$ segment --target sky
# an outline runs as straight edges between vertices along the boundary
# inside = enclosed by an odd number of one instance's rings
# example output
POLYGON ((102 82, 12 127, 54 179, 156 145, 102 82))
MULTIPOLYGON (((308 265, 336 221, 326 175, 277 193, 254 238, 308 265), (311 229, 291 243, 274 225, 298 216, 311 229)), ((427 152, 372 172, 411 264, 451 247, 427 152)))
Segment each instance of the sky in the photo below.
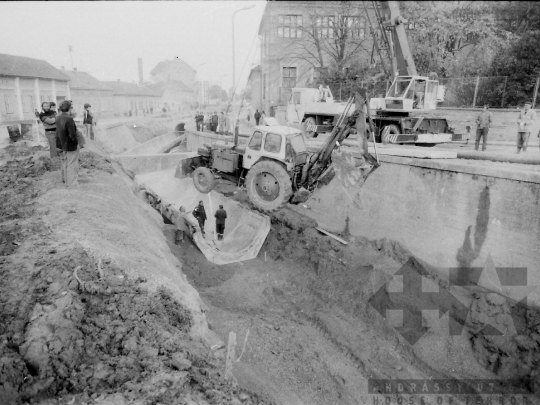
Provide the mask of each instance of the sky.
POLYGON ((58 68, 72 69, 72 63, 68 47, 72 47, 73 67, 90 74, 100 80, 138 81, 137 58, 143 58, 144 80, 149 80, 149 73, 160 61, 171 60, 177 56, 197 70, 198 79, 212 81, 228 90, 232 84, 232 16, 235 11, 251 5, 250 9, 237 12, 235 18, 235 36, 236 74, 240 89, 244 87, 251 68, 259 62, 260 48, 257 34, 265 4, 263 0, 235 1, 129 1, 18 2, 0 2, 0 24, 3 40, 0 40, 0 53, 43 59, 58 68))

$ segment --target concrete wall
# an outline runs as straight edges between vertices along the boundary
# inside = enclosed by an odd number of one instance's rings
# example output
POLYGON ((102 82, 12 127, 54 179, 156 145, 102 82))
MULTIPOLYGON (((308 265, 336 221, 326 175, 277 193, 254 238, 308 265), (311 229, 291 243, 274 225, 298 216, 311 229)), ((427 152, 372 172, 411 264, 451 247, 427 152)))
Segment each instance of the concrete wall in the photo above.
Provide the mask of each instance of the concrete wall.
MULTIPOLYGON (((394 157, 382 157, 383 163, 361 187, 344 188, 336 177, 326 186, 316 191, 306 204, 310 210, 300 205, 293 208, 317 220, 321 227, 330 231, 375 239, 387 238, 398 242, 418 258, 439 269, 440 273, 446 275, 449 267, 483 267, 488 256, 491 255, 496 267, 524 267, 528 269, 529 285, 540 285, 540 173, 489 168, 452 161, 431 161, 394 157)), ((540 305, 540 296, 532 292, 529 299, 540 305)), ((513 296, 517 300, 523 297, 513 296)))

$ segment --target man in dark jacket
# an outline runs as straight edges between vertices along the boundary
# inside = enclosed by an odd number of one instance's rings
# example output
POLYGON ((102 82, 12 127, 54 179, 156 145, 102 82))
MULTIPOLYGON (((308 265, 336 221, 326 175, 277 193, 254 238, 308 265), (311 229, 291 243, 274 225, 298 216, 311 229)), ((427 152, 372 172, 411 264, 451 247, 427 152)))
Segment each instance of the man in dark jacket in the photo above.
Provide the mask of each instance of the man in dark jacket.
POLYGON ((93 127, 96 123, 94 122, 93 115, 90 109, 91 109, 91 105, 85 102, 84 107, 84 114, 83 123, 86 129, 86 134, 89 139, 94 140, 94 131, 93 127))
POLYGON ((216 233, 218 237, 218 240, 223 240, 223 236, 225 227, 225 221, 227 217, 227 212, 223 209, 223 205, 219 205, 219 209, 217 210, 215 214, 216 222, 216 233))
POLYGON ((258 109, 257 109, 254 115, 254 117, 256 122, 256 126, 260 125, 259 124, 259 122, 261 115, 258 109))
POLYGON ((211 119, 212 125, 212 131, 215 133, 217 133, 218 126, 219 120, 219 116, 218 118, 217 112, 214 112, 211 119))
POLYGON ((197 205, 193 211, 193 215, 197 220, 201 229, 201 232, 203 237, 205 236, 204 225, 205 222, 207 218, 205 211, 204 204, 203 206, 203 201, 200 201, 198 207, 197 205))
POLYGON ((78 184, 79 152, 77 134, 77 129, 73 117, 70 116, 69 112, 72 107, 70 101, 63 101, 60 106, 61 114, 56 117, 56 136, 61 146, 62 152, 62 180, 66 185, 68 187, 73 186, 78 184))

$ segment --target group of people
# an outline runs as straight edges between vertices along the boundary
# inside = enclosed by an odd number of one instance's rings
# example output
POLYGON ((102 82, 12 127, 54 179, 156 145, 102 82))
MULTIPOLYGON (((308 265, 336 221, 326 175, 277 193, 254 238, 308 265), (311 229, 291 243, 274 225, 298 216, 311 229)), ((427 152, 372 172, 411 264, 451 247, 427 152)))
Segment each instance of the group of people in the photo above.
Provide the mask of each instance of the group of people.
MULTIPOLYGON (((67 188, 78 184, 79 153, 80 149, 84 147, 85 139, 83 135, 77 128, 74 119, 77 115, 73 109, 73 105, 71 100, 65 100, 60 103, 59 107, 60 113, 56 112, 56 103, 52 102, 42 102, 42 112, 35 111, 35 115, 43 125, 46 137, 49 144, 50 156, 53 159, 59 156, 61 160, 61 181, 65 184, 67 188)), ((95 123, 90 104, 84 104, 83 123, 87 137, 92 140, 94 139, 94 128, 95 123)))
MULTIPOLYGON (((151 191, 143 187, 140 191, 141 197, 148 202, 163 215, 165 215, 177 228, 175 238, 175 244, 183 243, 186 234, 191 236, 199 230, 204 239, 205 236, 205 224, 207 216, 203 201, 199 201, 199 204, 191 211, 187 212, 184 206, 180 206, 178 211, 172 209, 171 204, 164 205, 158 195, 151 191)), ((214 214, 216 225, 216 231, 217 239, 221 241, 224 239, 225 224, 227 216, 227 213, 222 204, 214 214)))
POLYGON ((201 111, 197 111, 195 115, 195 119, 197 131, 204 131, 205 127, 212 132, 216 133, 225 134, 230 133, 230 122, 228 116, 222 111, 220 115, 215 111, 208 114, 205 120, 205 114, 201 111))
MULTIPOLYGON (((531 108, 532 104, 530 101, 526 101, 517 119, 518 128, 517 133, 517 147, 516 154, 520 154, 521 151, 526 152, 533 124, 536 120, 536 112, 531 108)), ((493 116, 489 109, 489 105, 486 104, 478 115, 476 121, 477 127, 475 145, 475 150, 479 149, 480 142, 482 141, 482 151, 486 150, 488 132, 493 120, 493 116)), ((540 138, 540 131, 537 136, 540 138)))

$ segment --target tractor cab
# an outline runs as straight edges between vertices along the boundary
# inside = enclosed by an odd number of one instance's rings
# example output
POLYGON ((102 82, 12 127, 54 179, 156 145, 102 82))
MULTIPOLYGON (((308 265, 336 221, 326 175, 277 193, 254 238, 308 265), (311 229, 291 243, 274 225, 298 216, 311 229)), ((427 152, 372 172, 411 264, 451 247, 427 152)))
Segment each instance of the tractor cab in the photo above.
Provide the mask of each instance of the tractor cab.
POLYGON ((250 169, 254 164, 263 159, 278 161, 285 165, 287 171, 291 171, 297 163, 298 159, 306 161, 308 153, 301 130, 285 126, 257 126, 249 139, 245 149, 243 160, 243 169, 250 169))

